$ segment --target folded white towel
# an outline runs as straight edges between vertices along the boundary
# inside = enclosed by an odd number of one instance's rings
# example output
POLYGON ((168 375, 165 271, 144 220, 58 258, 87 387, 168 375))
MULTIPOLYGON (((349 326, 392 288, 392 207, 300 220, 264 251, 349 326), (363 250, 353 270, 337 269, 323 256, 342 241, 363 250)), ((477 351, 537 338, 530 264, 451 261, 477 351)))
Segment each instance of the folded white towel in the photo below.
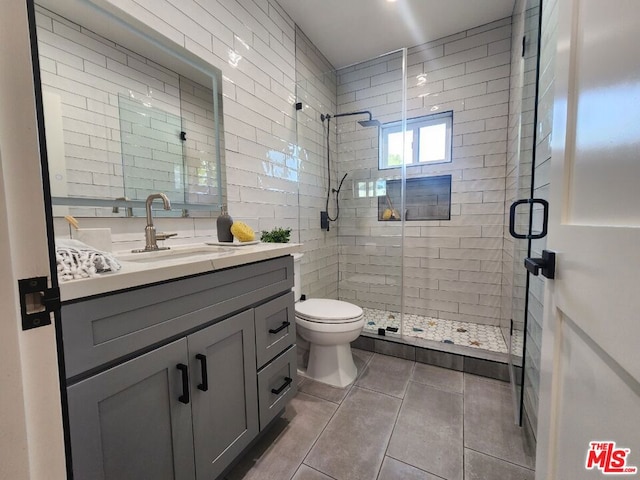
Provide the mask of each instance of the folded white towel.
POLYGON ((60 280, 65 281, 92 277, 102 273, 118 271, 121 267, 117 260, 110 254, 106 252, 100 251, 84 243, 77 240, 67 239, 56 239, 56 253, 58 276, 60 280))

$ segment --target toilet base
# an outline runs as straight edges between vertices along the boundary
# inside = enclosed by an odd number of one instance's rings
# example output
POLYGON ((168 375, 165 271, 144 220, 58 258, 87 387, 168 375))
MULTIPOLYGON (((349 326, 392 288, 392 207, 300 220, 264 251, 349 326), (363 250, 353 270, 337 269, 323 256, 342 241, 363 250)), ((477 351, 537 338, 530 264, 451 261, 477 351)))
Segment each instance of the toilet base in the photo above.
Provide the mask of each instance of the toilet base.
POLYGON ((306 376, 320 382, 342 388, 350 384, 356 379, 357 373, 357 368, 353 360, 350 344, 330 345, 320 345, 311 343, 310 347, 308 364, 306 372, 306 376))

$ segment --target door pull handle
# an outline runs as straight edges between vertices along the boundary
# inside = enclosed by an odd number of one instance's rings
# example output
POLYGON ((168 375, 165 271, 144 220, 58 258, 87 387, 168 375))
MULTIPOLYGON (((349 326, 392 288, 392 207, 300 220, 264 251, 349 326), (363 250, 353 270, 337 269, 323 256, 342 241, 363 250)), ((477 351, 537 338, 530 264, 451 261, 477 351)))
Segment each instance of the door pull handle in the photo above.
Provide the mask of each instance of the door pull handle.
POLYGON ((548 229, 549 205, 547 201, 543 199, 533 199, 528 199, 516 200, 510 207, 509 224, 509 231, 512 237, 518 239, 530 239, 532 240, 544 238, 547 234, 548 229), (542 231, 537 234, 520 234, 516 232, 516 210, 518 206, 523 204, 527 204, 531 205, 538 204, 543 206, 543 218, 542 231))
POLYGON ((537 277, 541 271, 543 276, 549 279, 555 279, 555 267, 556 261, 555 256, 555 252, 543 250, 542 254, 542 258, 525 258, 524 263, 525 268, 533 275, 537 277))
POLYGON ((188 367, 187 365, 180 363, 176 365, 177 369, 181 371, 182 381, 182 395, 177 399, 182 403, 189 404, 190 400, 189 388, 188 367))
POLYGON ((198 384, 197 387, 200 390, 205 392, 208 391, 208 382, 207 363, 207 359, 206 355, 202 354, 196 354, 196 359, 200 361, 201 369, 201 373, 202 383, 198 384))

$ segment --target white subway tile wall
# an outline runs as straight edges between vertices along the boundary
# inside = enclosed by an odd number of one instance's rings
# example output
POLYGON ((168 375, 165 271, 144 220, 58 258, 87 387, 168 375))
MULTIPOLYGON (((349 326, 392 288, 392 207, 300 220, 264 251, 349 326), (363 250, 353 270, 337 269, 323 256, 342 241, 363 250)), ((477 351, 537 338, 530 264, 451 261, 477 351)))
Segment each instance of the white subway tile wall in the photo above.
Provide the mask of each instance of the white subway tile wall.
MULTIPOLYGON (((338 298, 338 231, 337 224, 332 222, 328 232, 320 228, 320 211, 325 210, 327 188, 338 188, 336 140, 335 130, 331 127, 329 142, 331 162, 331 185, 328 184, 327 165, 327 134, 326 123, 321 123, 320 114, 336 114, 336 101, 337 81, 335 71, 331 65, 300 29, 296 28, 296 63, 297 101, 302 102, 302 109, 297 113, 298 117, 297 145, 300 157, 299 190, 300 240, 304 245, 303 250, 305 254, 301 263, 302 281, 302 293, 309 297, 330 298, 338 298)), ((336 210, 332 194, 329 206, 330 217, 335 217, 336 210)))
MULTIPOLYGON (((353 185, 401 177, 400 169, 378 170, 378 133, 376 129, 359 127, 356 117, 338 121, 338 174, 348 173, 349 187, 343 191, 339 234, 340 256, 340 297, 371 309, 399 311, 403 286, 405 313, 451 320, 500 326, 501 287, 511 51, 511 19, 508 18, 408 50, 407 119, 444 111, 453 111, 453 162, 407 168, 407 177, 452 174, 451 221, 408 221, 405 230, 405 274, 403 280, 401 269, 401 233, 399 223, 378 221, 378 200, 376 196, 354 198, 353 185)), ((402 58, 399 52, 338 71, 338 111, 342 113, 370 109, 375 118, 383 123, 401 120, 402 58)))

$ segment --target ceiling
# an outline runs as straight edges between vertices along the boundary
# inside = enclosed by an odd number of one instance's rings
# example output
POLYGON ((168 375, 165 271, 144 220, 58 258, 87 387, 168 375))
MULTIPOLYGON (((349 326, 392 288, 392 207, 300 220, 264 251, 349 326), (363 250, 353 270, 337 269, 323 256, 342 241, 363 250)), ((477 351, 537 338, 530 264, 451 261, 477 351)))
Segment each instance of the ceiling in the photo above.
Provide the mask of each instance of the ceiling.
POLYGON ((336 69, 364 61, 400 48, 414 46, 450 35, 512 15, 514 0, 310 0, 278 0, 279 3, 336 69))

